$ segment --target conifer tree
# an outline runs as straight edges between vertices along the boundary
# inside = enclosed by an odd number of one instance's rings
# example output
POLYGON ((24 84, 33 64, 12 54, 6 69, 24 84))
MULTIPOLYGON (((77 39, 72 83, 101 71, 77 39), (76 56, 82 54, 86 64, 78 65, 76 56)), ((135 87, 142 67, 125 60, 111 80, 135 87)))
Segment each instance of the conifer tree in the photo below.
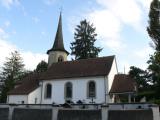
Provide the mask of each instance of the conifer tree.
POLYGON ((6 102, 7 94, 12 88, 13 90, 16 81, 21 80, 24 74, 24 65, 22 61, 22 58, 21 58, 19 53, 16 51, 15 51, 11 53, 11 57, 7 57, 3 67, 2 66, 2 71, 0 75, 1 76, 1 80, 4 81, 4 85, 2 89, 1 97, 0 98, 0 102, 6 102))
POLYGON ((153 41, 155 50, 160 51, 160 4, 159 0, 153 0, 150 6, 149 19, 149 26, 147 28, 148 33, 152 40, 153 41))
POLYGON ((148 69, 150 73, 151 78, 153 82, 155 93, 155 95, 154 96, 159 99, 160 99, 160 93, 159 95, 160 89, 160 1, 158 0, 153 0, 151 3, 150 7, 149 18, 149 26, 147 28, 148 33, 152 40, 154 44, 155 51, 153 55, 151 55, 149 60, 148 61, 148 65, 149 63, 148 69))
POLYGON ((95 43, 97 34, 95 32, 96 28, 86 20, 83 20, 79 23, 81 24, 76 26, 74 36, 75 41, 71 43, 71 55, 75 55, 75 59, 82 59, 93 58, 98 57, 99 52, 103 49, 99 47, 95 47, 95 43))

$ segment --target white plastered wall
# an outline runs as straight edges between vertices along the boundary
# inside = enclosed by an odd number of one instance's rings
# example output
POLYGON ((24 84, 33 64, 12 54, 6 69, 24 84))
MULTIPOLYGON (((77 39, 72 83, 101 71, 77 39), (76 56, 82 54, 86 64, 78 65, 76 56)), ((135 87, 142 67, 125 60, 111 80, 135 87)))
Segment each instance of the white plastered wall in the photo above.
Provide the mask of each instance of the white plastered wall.
POLYGON ((8 103, 10 104, 14 103, 12 104, 22 104, 22 101, 24 101, 24 104, 28 104, 28 95, 8 95, 8 103))
POLYGON ((75 104, 78 100, 84 100, 86 104, 87 103, 91 102, 91 98, 90 100, 87 96, 87 85, 89 81, 94 81, 96 84, 96 98, 94 100, 95 103, 104 103, 105 101, 105 97, 104 80, 104 76, 100 77, 94 77, 78 78, 63 79, 51 80, 46 81, 48 80, 43 81, 43 85, 42 102, 44 104, 50 104, 54 102, 55 103, 59 104, 63 104, 65 102, 64 95, 64 87, 67 82, 71 82, 73 87, 73 91, 72 100, 75 104), (45 87, 48 83, 52 85, 52 95, 51 99, 48 99, 44 98, 45 87))
POLYGON ((64 61, 67 61, 67 53, 66 52, 58 51, 52 51, 49 53, 48 60, 48 66, 50 66, 54 63, 58 62, 58 58, 59 56, 63 56, 64 61))
MULTIPOLYGON (((118 68, 117 67, 116 58, 114 58, 111 69, 108 76, 108 83, 107 92, 108 94, 112 86, 113 80, 115 75, 118 74, 118 68)), ((113 101, 114 100, 110 99, 109 95, 106 95, 107 98, 105 98, 109 100, 106 100, 110 102, 108 103, 112 103, 113 101)))
POLYGON ((41 100, 41 87, 38 87, 38 88, 31 92, 28 96, 28 103, 31 104, 40 104, 41 100), (35 100, 36 99, 38 100, 35 100), (35 101, 36 101, 36 102, 35 103, 35 101))

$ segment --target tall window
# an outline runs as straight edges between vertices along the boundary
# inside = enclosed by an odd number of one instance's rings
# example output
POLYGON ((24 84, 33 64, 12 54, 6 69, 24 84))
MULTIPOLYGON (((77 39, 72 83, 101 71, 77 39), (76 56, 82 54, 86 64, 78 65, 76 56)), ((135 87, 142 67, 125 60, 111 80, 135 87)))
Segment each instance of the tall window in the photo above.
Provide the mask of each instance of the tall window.
POLYGON ((72 83, 71 82, 67 82, 65 85, 65 99, 68 100, 72 99, 72 83))
POLYGON ((52 90, 52 85, 51 84, 47 84, 46 87, 45 94, 45 98, 51 98, 52 90))
POLYGON ((94 81, 90 81, 88 84, 88 98, 95 98, 96 96, 96 85, 94 81))
POLYGON ((63 62, 64 61, 63 56, 59 56, 58 58, 58 62, 63 62))

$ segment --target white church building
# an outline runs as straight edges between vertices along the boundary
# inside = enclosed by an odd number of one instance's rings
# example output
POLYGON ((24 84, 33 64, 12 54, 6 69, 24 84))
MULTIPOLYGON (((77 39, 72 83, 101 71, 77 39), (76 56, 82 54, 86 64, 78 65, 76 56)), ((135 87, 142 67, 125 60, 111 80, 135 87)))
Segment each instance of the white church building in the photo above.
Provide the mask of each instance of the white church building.
POLYGON ((70 102, 77 103, 78 101, 82 101, 87 104, 93 103, 102 104, 107 103, 111 103, 115 102, 115 96, 122 93, 126 93, 129 95, 135 93, 135 85, 133 81, 129 79, 123 79, 126 78, 127 75, 122 74, 118 75, 118 70, 115 56, 110 56, 94 58, 78 60, 71 61, 67 61, 67 57, 69 53, 65 50, 63 41, 62 28, 62 20, 60 14, 59 21, 57 31, 54 43, 52 48, 47 51, 48 57, 48 70, 43 73, 33 73, 24 78, 21 83, 16 85, 15 88, 8 93, 7 103, 12 104, 10 103, 21 104, 62 104, 66 102, 70 102), (122 80, 118 80, 119 76, 122 76, 122 80), (125 80, 128 82, 124 83, 125 80))

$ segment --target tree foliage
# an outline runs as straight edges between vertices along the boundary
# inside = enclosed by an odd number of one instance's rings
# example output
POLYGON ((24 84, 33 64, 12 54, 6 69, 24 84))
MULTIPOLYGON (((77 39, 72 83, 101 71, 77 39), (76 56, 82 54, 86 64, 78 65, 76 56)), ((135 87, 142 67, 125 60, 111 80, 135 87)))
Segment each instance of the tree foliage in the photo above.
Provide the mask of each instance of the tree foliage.
POLYGON ((147 90, 149 86, 149 83, 148 82, 150 81, 148 72, 145 70, 143 70, 139 68, 132 66, 130 68, 129 74, 135 81, 136 79, 137 87, 138 85, 138 89, 139 93, 141 91, 147 90))
POLYGON ((48 66, 48 65, 43 59, 39 64, 38 62, 37 68, 36 66, 35 72, 42 73, 40 72, 45 72, 47 70, 48 66))
POLYGON ((135 80, 136 80, 137 85, 138 89, 138 94, 136 96, 136 101, 139 102, 141 98, 142 99, 144 97, 149 101, 155 98, 154 95, 155 97, 155 93, 153 84, 151 84, 152 81, 150 73, 146 70, 143 70, 139 68, 132 66, 130 68, 129 75, 135 80))
POLYGON ((159 0, 153 0, 150 6, 149 19, 149 26, 147 28, 148 33, 152 40, 154 44, 155 50, 160 51, 160 4, 159 0))
POLYGON ((160 1, 158 0, 153 0, 151 3, 150 7, 149 18, 149 26, 147 28, 148 33, 152 40, 154 44, 155 50, 154 54, 150 56, 150 58, 147 63, 149 64, 148 69, 152 80, 153 86, 154 84, 155 95, 156 99, 160 99, 160 93, 159 95, 160 89, 160 1))
POLYGON ((156 92, 155 97, 160 99, 160 93, 159 95, 160 91, 160 52, 158 51, 156 52, 152 55, 151 55, 149 60, 148 61, 149 66, 148 67, 149 72, 150 70, 150 74, 153 84, 154 84, 154 88, 155 92, 156 92))
POLYGON ((11 57, 7 57, 6 60, 6 61, 3 66, 2 68, 2 72, 0 76, 1 76, 2 82, 3 80, 5 84, 4 85, 2 89, 2 93, 0 99, 1 102, 6 102, 7 94, 12 88, 13 90, 16 81, 21 80, 24 74, 24 65, 22 59, 20 55, 17 51, 15 51, 11 53, 11 57))
POLYGON ((75 41, 71 43, 71 47, 70 47, 72 51, 71 54, 71 55, 75 55, 75 59, 82 59, 93 58, 98 57, 99 52, 103 49, 99 47, 96 47, 94 46, 96 39, 97 34, 95 32, 96 28, 86 20, 83 20, 79 23, 81 24, 76 26, 74 36, 75 41))

